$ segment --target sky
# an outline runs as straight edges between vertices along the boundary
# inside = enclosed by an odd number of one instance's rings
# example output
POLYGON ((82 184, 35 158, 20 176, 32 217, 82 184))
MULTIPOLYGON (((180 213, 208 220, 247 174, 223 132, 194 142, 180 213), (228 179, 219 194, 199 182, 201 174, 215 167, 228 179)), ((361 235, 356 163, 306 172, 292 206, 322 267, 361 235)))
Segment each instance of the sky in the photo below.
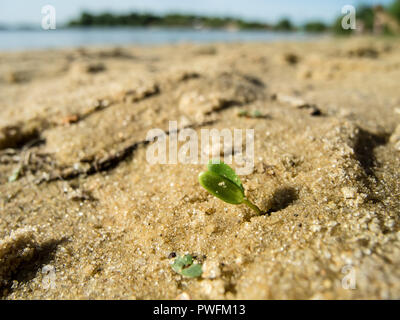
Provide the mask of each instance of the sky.
POLYGON ((322 20, 326 22, 330 22, 341 13, 341 9, 344 5, 373 4, 381 4, 386 5, 394 0, 267 0, 151 0, 28 0, 0 0, 0 24, 11 25, 27 24, 31 25, 40 24, 42 18, 41 7, 48 4, 55 6, 56 12, 57 24, 62 24, 77 16, 84 10, 96 13, 106 11, 118 13, 124 13, 132 11, 142 11, 158 13, 164 13, 173 12, 230 16, 251 20, 273 23, 283 17, 287 17, 296 23, 302 23, 308 20, 322 20))

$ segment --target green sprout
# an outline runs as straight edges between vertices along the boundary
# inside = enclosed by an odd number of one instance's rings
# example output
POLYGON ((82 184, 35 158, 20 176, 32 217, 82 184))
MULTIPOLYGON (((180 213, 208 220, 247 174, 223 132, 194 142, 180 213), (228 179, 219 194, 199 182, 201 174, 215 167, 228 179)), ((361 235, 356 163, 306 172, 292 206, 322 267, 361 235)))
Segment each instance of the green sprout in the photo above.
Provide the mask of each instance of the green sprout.
POLYGON ((237 115, 240 117, 248 117, 249 115, 248 111, 246 110, 242 110, 238 111, 237 115))
POLYGON ((202 272, 202 265, 200 264, 194 264, 193 261, 193 257, 189 254, 188 254, 181 257, 177 257, 174 262, 171 266, 174 271, 186 277, 188 277, 192 278, 201 276, 202 272))
POLYGON ((207 166, 208 170, 199 174, 199 181, 202 187, 216 197, 230 204, 245 204, 259 215, 263 213, 258 207, 247 199, 244 193, 244 189, 241 181, 233 169, 221 161, 210 160, 207 166))
POLYGON ((249 111, 245 110, 241 110, 236 114, 240 117, 253 118, 261 118, 263 117, 262 113, 258 110, 255 110, 250 113, 249 111))
POLYGON ((12 175, 8 177, 8 182, 13 182, 19 179, 22 169, 22 167, 21 166, 17 167, 17 168, 13 170, 12 175))
POLYGON ((262 116, 261 112, 258 110, 254 110, 253 113, 253 117, 256 118, 261 118, 262 116))

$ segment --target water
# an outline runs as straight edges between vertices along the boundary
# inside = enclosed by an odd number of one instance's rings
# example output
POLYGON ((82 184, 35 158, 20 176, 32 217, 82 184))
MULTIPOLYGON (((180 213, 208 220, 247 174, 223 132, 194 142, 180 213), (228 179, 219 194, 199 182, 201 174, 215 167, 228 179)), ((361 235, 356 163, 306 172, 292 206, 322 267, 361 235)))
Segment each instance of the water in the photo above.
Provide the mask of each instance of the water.
POLYGON ((75 29, 37 30, 0 30, 0 50, 47 49, 51 48, 74 47, 93 45, 97 46, 112 45, 128 45, 132 44, 143 45, 171 44, 184 42, 199 43, 222 42, 265 42, 289 40, 298 40, 303 41, 315 38, 317 36, 303 33, 292 33, 265 31, 238 31, 216 30, 199 30, 170 28, 166 29, 158 28, 73 28, 75 29))

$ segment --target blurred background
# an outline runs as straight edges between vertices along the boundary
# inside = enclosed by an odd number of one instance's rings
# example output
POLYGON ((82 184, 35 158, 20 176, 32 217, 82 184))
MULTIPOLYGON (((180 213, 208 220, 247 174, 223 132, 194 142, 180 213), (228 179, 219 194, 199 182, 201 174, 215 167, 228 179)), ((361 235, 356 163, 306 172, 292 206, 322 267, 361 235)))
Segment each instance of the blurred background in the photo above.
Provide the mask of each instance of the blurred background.
POLYGON ((400 0, 365 0, 361 1, 341 0, 318 1, 314 0, 297 1, 291 0, 274 1, 270 0, 214 0, 192 1, 164 0, 123 0, 107 1, 75 0, 65 1, 59 0, 45 1, 1 0, 0 5, 0 50, 40 49, 62 47, 75 47, 85 45, 159 44, 189 42, 226 42, 249 41, 305 40, 332 35, 346 35, 373 34, 383 36, 395 36, 400 34, 400 0), (356 7, 356 30, 344 30, 340 24, 343 17, 342 9, 346 4, 356 7), (41 11, 46 4, 55 8, 56 30, 45 30, 41 27, 46 14, 41 11))

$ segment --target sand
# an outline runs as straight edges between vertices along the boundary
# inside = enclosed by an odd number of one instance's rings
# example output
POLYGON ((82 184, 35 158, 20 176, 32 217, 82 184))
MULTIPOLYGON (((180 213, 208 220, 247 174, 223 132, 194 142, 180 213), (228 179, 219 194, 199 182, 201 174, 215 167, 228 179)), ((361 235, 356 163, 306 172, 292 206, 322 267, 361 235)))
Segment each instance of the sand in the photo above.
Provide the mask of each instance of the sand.
POLYGON ((4 299, 379 299, 400 299, 400 91, 400 44, 393 39, 355 38, 329 39, 300 43, 181 45, 155 47, 91 48, 0 53, 0 296, 4 299), (146 142, 147 130, 158 128, 167 131, 170 119, 178 121, 179 130, 192 127, 199 134, 204 128, 255 129, 255 166, 251 173, 242 177, 246 195, 268 214, 258 216, 245 206, 225 204, 200 187, 196 175, 205 168, 203 164, 149 164, 145 152, 153 145, 146 142), (200 278, 185 278, 173 271, 170 265, 174 260, 171 255, 191 253, 204 268, 200 278), (256 110, 260 117, 242 116, 245 110, 250 115, 256 110))

